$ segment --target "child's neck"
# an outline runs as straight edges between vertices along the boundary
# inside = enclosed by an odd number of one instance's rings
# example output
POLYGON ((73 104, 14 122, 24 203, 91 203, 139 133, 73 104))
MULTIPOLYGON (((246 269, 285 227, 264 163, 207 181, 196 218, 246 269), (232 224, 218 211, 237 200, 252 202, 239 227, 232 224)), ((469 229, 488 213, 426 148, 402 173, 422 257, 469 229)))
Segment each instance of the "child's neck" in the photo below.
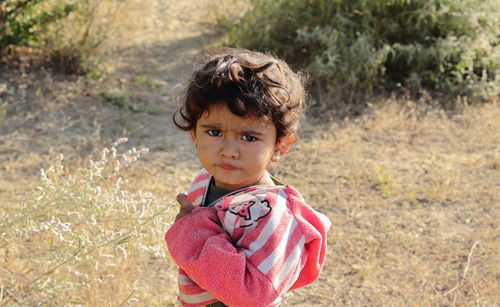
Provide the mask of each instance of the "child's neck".
POLYGON ((268 171, 265 171, 263 175, 259 181, 257 181, 259 182, 252 185, 271 185, 271 186, 275 185, 274 181, 273 181, 272 177, 269 173, 268 171))
POLYGON ((262 185, 268 185, 272 186, 276 185, 276 184, 272 177, 269 173, 268 171, 265 171, 261 178, 254 183, 247 186, 235 189, 228 189, 220 187, 217 183, 218 182, 214 180, 215 187, 219 188, 220 189, 226 190, 227 192, 231 192, 249 187, 249 186, 262 185))

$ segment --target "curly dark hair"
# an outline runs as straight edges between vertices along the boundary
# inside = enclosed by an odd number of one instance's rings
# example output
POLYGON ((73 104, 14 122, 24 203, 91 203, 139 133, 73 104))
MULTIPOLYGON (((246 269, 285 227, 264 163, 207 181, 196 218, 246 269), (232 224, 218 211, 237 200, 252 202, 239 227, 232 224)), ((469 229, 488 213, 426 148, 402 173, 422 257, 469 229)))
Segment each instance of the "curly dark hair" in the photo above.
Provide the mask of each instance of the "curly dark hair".
POLYGON ((303 75, 299 73, 294 73, 285 62, 269 55, 238 48, 225 48, 207 57, 205 63, 195 71, 187 85, 183 104, 173 116, 174 124, 182 130, 189 131, 196 128, 196 124, 203 114, 213 105, 226 104, 230 111, 240 117, 254 116, 265 119, 270 119, 275 125, 277 132, 277 141, 283 137, 296 133, 300 117, 304 109, 305 96, 303 75))

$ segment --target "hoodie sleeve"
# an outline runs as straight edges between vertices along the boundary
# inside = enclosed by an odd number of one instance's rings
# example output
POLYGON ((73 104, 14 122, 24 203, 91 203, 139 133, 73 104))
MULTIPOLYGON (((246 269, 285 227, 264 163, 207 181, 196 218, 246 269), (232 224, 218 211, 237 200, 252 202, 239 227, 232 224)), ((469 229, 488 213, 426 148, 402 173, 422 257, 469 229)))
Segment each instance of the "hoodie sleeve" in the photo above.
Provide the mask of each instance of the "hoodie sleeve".
MULTIPOLYGON (((283 190, 278 193, 266 193, 262 195, 252 195, 244 194, 224 199, 220 206, 209 208, 196 208, 188 215, 176 222, 166 233, 166 240, 170 253, 181 269, 198 285, 226 304, 232 306, 270 306, 279 304, 282 295, 290 289, 310 283, 318 277, 324 260, 324 251, 310 251, 307 247, 314 241, 325 239, 325 233, 316 232, 307 230, 307 225, 300 225, 303 221, 295 217, 293 211, 288 206, 289 199, 283 190), (302 280, 299 285, 293 286, 298 280, 302 280), (302 272, 306 273, 306 277, 301 277, 302 272), (309 259, 310 253, 315 259, 309 259), (323 257, 316 256, 323 253, 323 257)), ((325 244, 314 244, 314 248, 322 248, 325 244)))

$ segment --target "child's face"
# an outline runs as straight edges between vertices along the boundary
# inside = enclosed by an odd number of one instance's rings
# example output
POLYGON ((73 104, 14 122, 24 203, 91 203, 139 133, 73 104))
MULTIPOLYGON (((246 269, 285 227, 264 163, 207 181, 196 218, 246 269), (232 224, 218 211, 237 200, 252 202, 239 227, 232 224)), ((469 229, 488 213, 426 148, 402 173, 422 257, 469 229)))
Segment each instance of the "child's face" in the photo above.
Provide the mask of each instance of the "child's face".
POLYGON ((232 191, 252 185, 269 183, 269 176, 266 169, 272 158, 276 153, 285 152, 288 147, 284 148, 283 144, 276 142, 276 129, 272 121, 259 119, 254 116, 243 118, 232 113, 225 104, 213 105, 197 122, 196 128, 191 134, 198 153, 199 159, 202 165, 214 178, 217 187, 232 191))

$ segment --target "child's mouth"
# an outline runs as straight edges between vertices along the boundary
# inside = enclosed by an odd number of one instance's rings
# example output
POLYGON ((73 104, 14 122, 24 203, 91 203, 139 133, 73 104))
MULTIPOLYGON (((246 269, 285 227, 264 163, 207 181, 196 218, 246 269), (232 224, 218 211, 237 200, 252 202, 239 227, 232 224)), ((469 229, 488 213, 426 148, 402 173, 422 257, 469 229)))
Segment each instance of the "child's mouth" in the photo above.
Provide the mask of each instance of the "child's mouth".
POLYGON ((232 170, 236 170, 237 168, 237 167, 227 164, 223 164, 219 165, 219 167, 225 170, 231 171, 232 170))

